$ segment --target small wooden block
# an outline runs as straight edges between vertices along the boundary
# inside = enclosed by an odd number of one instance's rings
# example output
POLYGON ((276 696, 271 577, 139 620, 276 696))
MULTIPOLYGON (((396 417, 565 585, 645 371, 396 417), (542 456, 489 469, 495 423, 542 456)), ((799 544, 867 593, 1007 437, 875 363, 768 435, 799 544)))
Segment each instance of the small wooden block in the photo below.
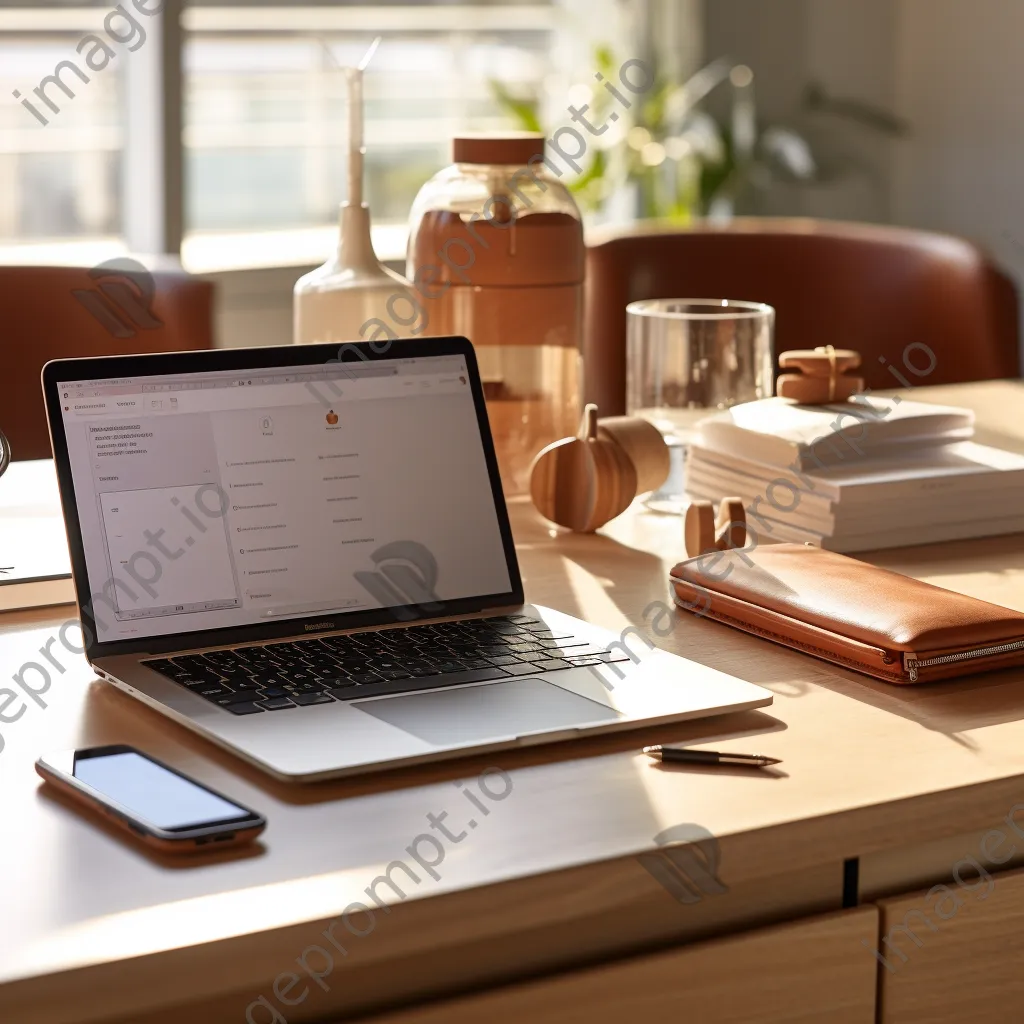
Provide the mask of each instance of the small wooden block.
POLYGON ((684 543, 688 557, 696 557, 714 551, 745 547, 747 535, 745 513, 742 498, 730 497, 722 500, 716 521, 713 504, 709 501, 699 500, 691 503, 687 509, 684 524, 684 543))
POLYGON ((693 501, 687 509, 684 522, 684 539, 685 549, 689 557, 695 557, 715 549, 715 514, 711 501, 693 501))
POLYGON ((861 355, 853 350, 832 350, 831 357, 827 347, 810 350, 792 350, 784 352, 780 355, 779 364, 781 368, 797 370, 810 377, 823 377, 827 379, 833 372, 840 375, 861 365, 861 355))
POLYGON ((855 369, 861 362, 860 354, 853 350, 838 350, 829 345, 809 350, 794 350, 781 353, 779 359, 780 366, 785 369, 794 369, 802 372, 781 375, 776 382, 776 394, 780 397, 790 399, 806 405, 819 405, 844 402, 864 389, 864 378, 846 376, 846 371, 855 369))
POLYGON ((864 388, 864 378, 840 376, 836 378, 832 387, 828 378, 811 377, 799 374, 783 374, 776 381, 776 393, 779 397, 792 399, 802 404, 811 405, 820 405, 846 401, 853 395, 862 392, 864 388))
POLYGON ((744 504, 740 498, 724 498, 720 505, 719 513, 716 523, 716 547, 720 550, 727 550, 731 548, 741 548, 746 545, 747 535, 744 504))

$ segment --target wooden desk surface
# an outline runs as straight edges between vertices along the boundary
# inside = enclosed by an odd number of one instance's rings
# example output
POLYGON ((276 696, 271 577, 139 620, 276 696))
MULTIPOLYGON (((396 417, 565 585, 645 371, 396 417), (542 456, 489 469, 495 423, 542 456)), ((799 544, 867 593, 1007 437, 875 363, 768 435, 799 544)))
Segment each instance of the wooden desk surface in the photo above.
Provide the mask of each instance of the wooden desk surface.
MULTIPOLYGON (((676 906, 633 860, 664 827, 697 822, 721 840, 721 879, 736 891, 781 877, 835 877, 844 859, 892 851, 995 825, 1024 797, 1024 669, 920 688, 892 688, 704 620, 674 615, 659 646, 770 688, 776 696, 772 708, 633 735, 546 747, 371 779, 289 789, 93 678, 84 661, 53 648, 66 667, 38 706, 1 728, 0 781, 4 821, 0 860, 0 1019, 29 1023, 141 1019, 146 1012, 186 1000, 221 1002, 223 1020, 244 1020, 245 1008, 318 937, 324 921, 365 896, 364 889, 428 827, 426 814, 448 811, 455 828, 471 815, 457 780, 471 780, 492 763, 509 774, 514 789, 446 858, 435 881, 426 877, 364 938, 352 938, 331 986, 345 973, 345 1006, 362 1007, 634 949, 678 930, 676 906), (135 744, 266 813, 270 826, 256 852, 184 862, 155 860, 42 792, 32 764, 41 751, 112 742, 135 744), (761 772, 662 769, 638 752, 655 739, 759 751, 784 759, 779 771, 761 772), (503 949, 501 963, 482 952, 492 947, 503 949)), ((644 609, 666 598, 666 570, 681 557, 681 521, 634 511, 589 538, 553 531, 523 502, 513 505, 513 523, 529 598, 617 630, 644 621, 644 609)), ((1024 535, 879 552, 870 561, 1024 611, 1024 535)), ((917 391, 915 397, 973 406, 978 412, 980 439, 1024 451, 1024 383, 997 383, 917 391)), ((8 680, 74 612, 69 608, 0 615, 0 676, 8 680)), ((288 1021, 327 1014, 317 987, 288 1021)))

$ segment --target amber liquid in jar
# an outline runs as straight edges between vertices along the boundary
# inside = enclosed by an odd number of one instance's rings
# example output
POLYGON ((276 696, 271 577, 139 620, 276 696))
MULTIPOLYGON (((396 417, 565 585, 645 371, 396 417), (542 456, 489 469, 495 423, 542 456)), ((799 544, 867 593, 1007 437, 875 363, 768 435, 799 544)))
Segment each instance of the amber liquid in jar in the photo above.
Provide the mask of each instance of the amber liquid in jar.
MULTIPOLYGON (((490 220, 459 210, 430 208, 422 214, 411 239, 408 274, 421 275, 418 289, 427 317, 426 336, 466 335, 476 349, 504 491, 509 496, 528 493, 530 465, 538 452, 554 440, 575 434, 578 425, 581 393, 581 336, 584 252, 579 214, 541 209, 533 212, 508 202, 492 205, 490 220), (507 217, 494 216, 504 209, 507 217)), ((491 181, 492 195, 501 187, 491 181)))

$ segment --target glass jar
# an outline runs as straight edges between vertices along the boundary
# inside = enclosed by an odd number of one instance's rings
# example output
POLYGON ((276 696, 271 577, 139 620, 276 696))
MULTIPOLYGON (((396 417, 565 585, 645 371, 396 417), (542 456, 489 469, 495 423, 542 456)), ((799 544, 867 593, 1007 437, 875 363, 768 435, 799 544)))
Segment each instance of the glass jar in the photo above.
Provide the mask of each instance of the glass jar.
POLYGON ((464 136, 453 140, 453 162, 422 187, 412 208, 407 275, 419 294, 428 320, 424 335, 465 335, 476 348, 505 493, 510 496, 528 492, 530 463, 541 448, 552 441, 575 433, 579 417, 581 385, 581 333, 585 254, 580 213, 569 191, 545 166, 543 136, 511 134, 499 137, 464 136))
POLYGON ((684 513, 687 506, 685 479, 687 447, 697 431, 697 424, 716 410, 769 397, 773 394, 774 338, 775 309, 765 303, 723 299, 650 299, 627 304, 627 413, 647 419, 661 431, 670 452, 670 477, 645 503, 655 511, 684 513))

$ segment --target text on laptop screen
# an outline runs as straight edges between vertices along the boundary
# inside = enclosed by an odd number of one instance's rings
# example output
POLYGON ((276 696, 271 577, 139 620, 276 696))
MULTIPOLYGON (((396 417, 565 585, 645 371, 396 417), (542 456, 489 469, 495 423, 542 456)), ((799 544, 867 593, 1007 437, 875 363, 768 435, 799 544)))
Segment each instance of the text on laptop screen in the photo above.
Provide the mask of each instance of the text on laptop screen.
POLYGON ((509 593, 511 583, 465 360, 459 355, 359 363, 59 383, 59 396, 64 420, 98 640, 104 642, 253 624, 280 619, 440 602, 509 593))

